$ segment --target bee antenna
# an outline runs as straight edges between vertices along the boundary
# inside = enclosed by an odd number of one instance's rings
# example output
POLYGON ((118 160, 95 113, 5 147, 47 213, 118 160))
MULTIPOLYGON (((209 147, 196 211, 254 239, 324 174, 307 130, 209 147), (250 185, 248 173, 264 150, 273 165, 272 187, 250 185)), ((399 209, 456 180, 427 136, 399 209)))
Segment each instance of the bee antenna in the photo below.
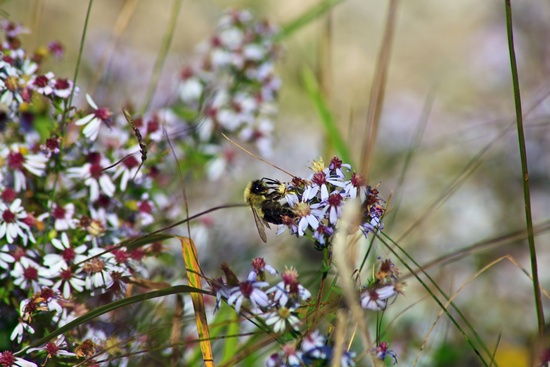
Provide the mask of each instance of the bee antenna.
POLYGON ((271 184, 278 184, 276 185, 280 184, 280 181, 279 181, 275 179, 265 177, 264 176, 261 180, 271 184))
POLYGON ((281 168, 265 160, 249 151, 237 143, 232 140, 223 133, 220 134, 231 143, 233 144, 248 154, 257 159, 287 174, 292 177, 296 177, 296 176, 281 168))

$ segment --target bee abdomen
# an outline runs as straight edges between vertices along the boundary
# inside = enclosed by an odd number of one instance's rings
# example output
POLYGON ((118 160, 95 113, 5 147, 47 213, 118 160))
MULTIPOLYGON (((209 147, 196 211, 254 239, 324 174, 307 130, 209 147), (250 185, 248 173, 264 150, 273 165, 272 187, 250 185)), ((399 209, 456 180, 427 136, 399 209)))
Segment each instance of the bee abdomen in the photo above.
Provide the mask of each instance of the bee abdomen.
POLYGON ((294 213, 289 206, 280 204, 281 203, 270 201, 265 201, 261 207, 264 220, 270 223, 277 224, 283 224, 282 216, 286 216, 293 217, 294 213))

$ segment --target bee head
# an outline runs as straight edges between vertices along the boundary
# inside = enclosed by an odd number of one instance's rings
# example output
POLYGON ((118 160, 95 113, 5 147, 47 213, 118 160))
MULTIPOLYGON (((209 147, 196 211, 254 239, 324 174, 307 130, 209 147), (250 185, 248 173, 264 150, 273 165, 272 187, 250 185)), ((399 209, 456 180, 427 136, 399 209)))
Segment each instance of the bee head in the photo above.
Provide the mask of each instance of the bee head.
POLYGON ((261 180, 256 180, 251 182, 250 187, 250 192, 253 194, 259 195, 263 195, 267 194, 268 190, 268 188, 265 183, 261 180))

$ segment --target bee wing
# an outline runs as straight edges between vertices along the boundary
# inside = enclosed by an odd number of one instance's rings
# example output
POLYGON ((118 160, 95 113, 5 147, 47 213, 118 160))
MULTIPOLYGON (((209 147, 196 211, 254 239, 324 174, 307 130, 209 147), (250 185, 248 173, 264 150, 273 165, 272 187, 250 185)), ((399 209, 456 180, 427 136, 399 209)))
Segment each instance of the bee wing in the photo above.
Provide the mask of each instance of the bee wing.
POLYGON ((267 236, 265 231, 265 227, 266 223, 260 217, 256 209, 252 206, 251 207, 257 229, 261 239, 265 244, 267 241, 267 236))

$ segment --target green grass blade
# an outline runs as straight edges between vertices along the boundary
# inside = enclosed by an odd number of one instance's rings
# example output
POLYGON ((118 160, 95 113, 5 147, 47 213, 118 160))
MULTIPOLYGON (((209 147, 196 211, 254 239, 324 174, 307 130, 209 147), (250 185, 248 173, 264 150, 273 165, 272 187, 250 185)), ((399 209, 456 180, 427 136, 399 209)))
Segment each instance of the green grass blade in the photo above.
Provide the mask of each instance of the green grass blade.
POLYGON ((545 324, 539 280, 536 250, 534 238, 530 193, 527 156, 523 124, 523 119, 520 90, 518 73, 514 46, 512 20, 512 12, 510 0, 505 0, 506 16, 506 22, 510 61, 514 96, 519 147, 522 169, 524 202, 530 257, 537 316, 539 336, 544 334, 545 324))
MULTIPOLYGON (((487 363, 472 340, 454 317, 433 292, 431 289, 407 263, 404 259, 400 257, 384 238, 385 238, 401 251, 428 279, 444 297, 447 302, 449 298, 432 278, 422 268, 415 260, 394 241, 390 237, 381 232, 381 236, 378 236, 382 242, 407 269, 411 273, 430 295, 465 339, 470 347, 478 357, 485 367, 489 365, 487 363)), ((450 306, 459 314, 475 337, 482 349, 491 357, 491 354, 483 341, 467 320, 463 314, 453 302, 450 302, 450 306)))
POLYGON ((277 37, 278 42, 279 41, 287 38, 311 22, 315 20, 338 4, 345 0, 325 0, 307 10, 307 11, 295 19, 283 26, 277 37))

